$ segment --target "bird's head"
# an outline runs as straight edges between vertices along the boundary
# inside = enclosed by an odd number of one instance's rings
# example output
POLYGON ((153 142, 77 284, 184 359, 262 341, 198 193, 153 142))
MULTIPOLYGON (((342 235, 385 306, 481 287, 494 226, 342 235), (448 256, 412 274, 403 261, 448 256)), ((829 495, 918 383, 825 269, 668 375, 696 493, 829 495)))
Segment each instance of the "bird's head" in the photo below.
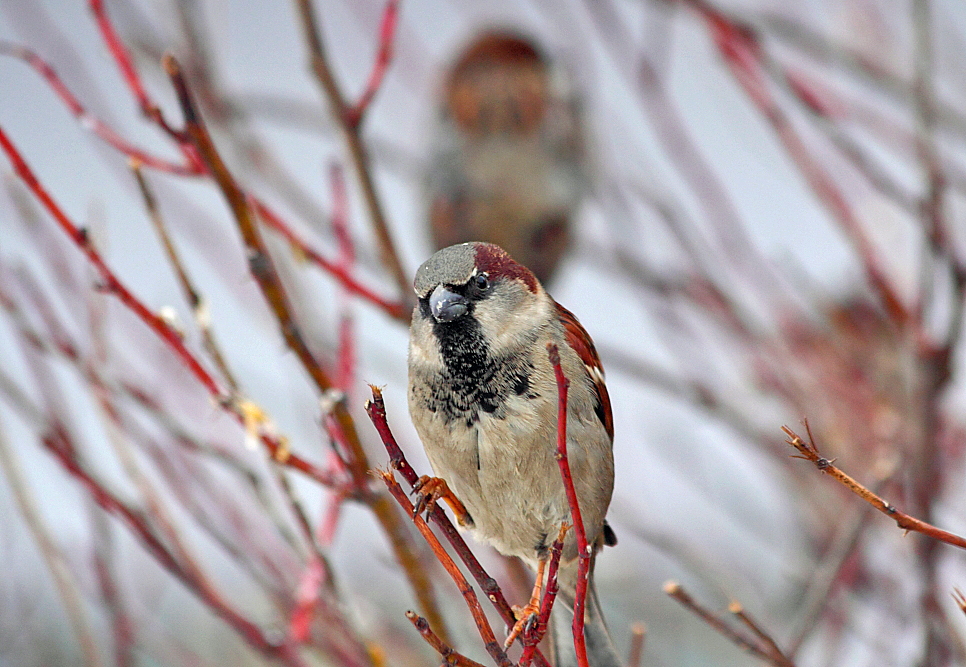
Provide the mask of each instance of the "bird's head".
POLYGON ((441 249, 419 267, 414 280, 414 289, 419 302, 414 313, 414 326, 419 319, 431 323, 436 336, 478 328, 494 353, 548 319, 551 301, 532 272, 514 260, 499 246, 480 242, 470 242, 441 249))

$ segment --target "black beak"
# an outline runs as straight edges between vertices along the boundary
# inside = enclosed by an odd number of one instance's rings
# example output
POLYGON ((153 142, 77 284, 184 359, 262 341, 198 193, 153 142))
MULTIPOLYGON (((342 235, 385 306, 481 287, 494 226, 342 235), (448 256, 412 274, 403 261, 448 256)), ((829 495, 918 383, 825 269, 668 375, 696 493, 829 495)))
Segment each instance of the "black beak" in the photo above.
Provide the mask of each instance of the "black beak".
POLYGON ((437 322, 450 322, 465 314, 468 310, 467 299, 463 296, 446 289, 443 285, 438 285, 433 291, 429 298, 430 311, 437 322))

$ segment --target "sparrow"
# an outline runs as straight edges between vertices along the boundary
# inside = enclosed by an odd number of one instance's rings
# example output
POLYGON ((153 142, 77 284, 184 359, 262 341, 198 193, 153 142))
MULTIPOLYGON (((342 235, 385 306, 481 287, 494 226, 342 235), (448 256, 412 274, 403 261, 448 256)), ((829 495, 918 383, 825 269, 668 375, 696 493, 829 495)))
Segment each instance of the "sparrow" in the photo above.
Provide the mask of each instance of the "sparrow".
MULTIPOLYGON (((538 606, 550 548, 562 524, 573 522, 556 457, 558 390, 547 350, 548 342, 558 345, 563 371, 571 383, 567 408, 567 449, 587 539, 596 554, 602 546, 616 544, 616 538, 605 520, 614 485, 613 418, 600 360, 590 336, 572 313, 550 297, 530 270, 512 259, 501 247, 479 241, 445 247, 419 267, 413 284, 418 301, 412 316, 408 357, 408 401, 411 417, 436 477, 422 479, 419 490, 430 503, 441 498, 450 502, 462 527, 506 556, 517 556, 537 572, 534 595, 517 614, 521 620, 508 638, 510 642, 538 606)), ((574 530, 566 533, 558 575, 559 592, 551 616, 557 667, 577 665, 571 630, 578 558, 574 530)), ((591 577, 585 617, 585 635, 591 666, 600 667, 622 666, 606 628, 591 577)))
POLYGON ((461 53, 447 73, 442 90, 439 117, 432 134, 429 166, 426 178, 429 225, 437 249, 465 241, 482 240, 498 244, 532 270, 543 283, 551 277, 569 244, 572 214, 589 186, 583 134, 583 116, 567 72, 526 37, 503 31, 487 31, 478 36, 461 53))

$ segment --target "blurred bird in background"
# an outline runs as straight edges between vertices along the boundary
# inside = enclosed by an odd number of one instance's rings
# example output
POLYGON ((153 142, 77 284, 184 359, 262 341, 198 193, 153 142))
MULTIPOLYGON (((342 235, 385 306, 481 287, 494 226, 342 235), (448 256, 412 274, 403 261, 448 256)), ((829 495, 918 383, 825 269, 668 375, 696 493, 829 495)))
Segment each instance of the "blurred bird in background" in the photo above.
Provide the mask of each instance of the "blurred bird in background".
POLYGON ((587 183, 581 112, 566 73, 526 38, 510 33, 490 31, 479 36, 459 55, 444 81, 440 119, 432 149, 427 183, 431 232, 437 249, 463 242, 484 241, 496 243, 534 272, 541 283, 550 280, 571 239, 571 221, 587 183))

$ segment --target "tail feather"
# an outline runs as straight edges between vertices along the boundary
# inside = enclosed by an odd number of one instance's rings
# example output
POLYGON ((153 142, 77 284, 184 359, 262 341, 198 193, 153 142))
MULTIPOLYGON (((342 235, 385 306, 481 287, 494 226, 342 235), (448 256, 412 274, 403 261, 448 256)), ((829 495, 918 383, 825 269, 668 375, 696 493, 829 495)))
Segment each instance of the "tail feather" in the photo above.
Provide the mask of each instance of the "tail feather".
MULTIPOLYGON (((601 609, 592 575, 589 581, 585 612, 584 638, 590 667, 624 667, 623 662, 618 655, 606 625, 601 609)), ((568 586, 562 586, 558 592, 551 615, 552 647, 555 667, 577 667, 577 659, 572 630, 574 597, 574 591, 568 586)))

